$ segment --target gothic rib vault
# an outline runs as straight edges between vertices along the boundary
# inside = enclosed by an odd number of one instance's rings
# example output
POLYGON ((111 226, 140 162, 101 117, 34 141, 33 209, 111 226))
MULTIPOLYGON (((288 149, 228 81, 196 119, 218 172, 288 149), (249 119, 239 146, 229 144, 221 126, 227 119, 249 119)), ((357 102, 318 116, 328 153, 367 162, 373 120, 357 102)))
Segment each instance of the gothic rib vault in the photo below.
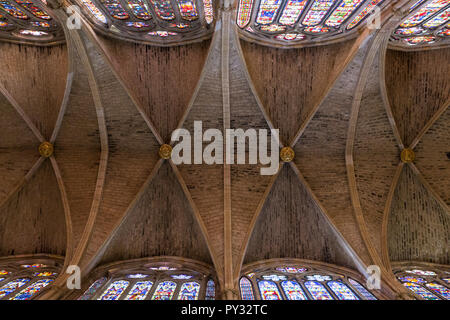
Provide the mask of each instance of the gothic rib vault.
MULTIPOLYGON (((172 256, 195 260, 214 267, 223 298, 237 298, 238 279, 243 265, 274 258, 308 259, 349 268, 364 274, 368 265, 377 264, 382 270, 384 295, 393 298, 407 290, 395 280, 391 264, 400 260, 449 264, 450 165, 449 152, 450 65, 441 62, 450 60, 448 47, 419 51, 406 51, 389 48, 389 39, 397 26, 408 14, 411 1, 398 1, 385 6, 382 15, 383 27, 377 31, 363 28, 353 37, 337 43, 285 49, 242 40, 235 24, 235 7, 222 2, 215 4, 215 30, 205 40, 165 47, 121 40, 99 32, 85 19, 81 30, 66 28, 65 2, 49 10, 64 30, 65 42, 46 47, 0 42, 0 179, 0 256, 13 256, 48 254, 64 257, 64 265, 79 264, 85 277, 97 266, 116 261, 156 256, 172 256), (261 176, 255 165, 177 165, 158 156, 161 144, 169 144, 172 130, 183 127, 192 131, 194 121, 203 121, 203 129, 252 128, 261 129, 280 128, 281 146, 290 146, 296 152, 293 162, 282 163, 276 176, 261 176), (39 156, 38 147, 44 140, 54 144, 54 154, 47 158, 39 156), (417 157, 413 162, 401 162, 400 153, 405 148, 411 148, 417 157)), ((66 296, 65 283, 67 276, 63 272, 41 298, 57 299, 66 296)))

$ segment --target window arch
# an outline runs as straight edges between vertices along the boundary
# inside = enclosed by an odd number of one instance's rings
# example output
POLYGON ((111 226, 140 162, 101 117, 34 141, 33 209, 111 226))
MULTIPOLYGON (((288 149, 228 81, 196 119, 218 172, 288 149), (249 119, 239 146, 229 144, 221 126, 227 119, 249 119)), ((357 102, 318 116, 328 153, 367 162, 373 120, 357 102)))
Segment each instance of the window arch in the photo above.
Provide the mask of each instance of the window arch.
POLYGON ((264 42, 288 45, 293 45, 305 43, 312 43, 317 40, 333 38, 345 39, 347 34, 353 34, 352 30, 361 24, 372 12, 376 8, 384 5, 384 0, 239 0, 236 15, 236 23, 240 29, 240 33, 244 38, 257 39, 264 42))
POLYGON ((162 260, 156 259, 145 259, 121 262, 99 268, 93 272, 94 280, 77 300, 204 300, 214 300, 216 291, 215 282, 212 277, 212 268, 185 259, 181 262, 175 258, 169 258, 162 260))
POLYGON ((450 3, 446 0, 428 0, 430 1, 419 0, 412 5, 409 11, 410 13, 408 17, 396 28, 391 38, 391 42, 393 46, 413 47, 439 43, 448 42, 450 38, 450 3))
POLYGON ((0 300, 28 300, 33 299, 42 292, 45 288, 49 287, 58 275, 62 264, 58 261, 51 260, 44 258, 36 260, 30 260, 13 258, 0 261, 0 300))
POLYGON ((408 265, 408 263, 399 263, 394 265, 394 273, 399 282, 403 284, 407 288, 414 293, 417 298, 427 300, 450 300, 450 294, 449 281, 450 271, 447 267, 429 264, 417 265, 408 265))
POLYGON ((321 263, 317 265, 307 262, 299 261, 294 263, 292 260, 278 259, 275 261, 261 262, 255 263, 255 268, 250 265, 243 268, 244 273, 240 280, 239 284, 241 297, 244 300, 253 300, 257 299, 268 300, 371 300, 377 300, 376 296, 366 289, 357 279, 362 277, 357 274, 353 275, 351 271, 346 269, 333 266, 328 267, 321 263))

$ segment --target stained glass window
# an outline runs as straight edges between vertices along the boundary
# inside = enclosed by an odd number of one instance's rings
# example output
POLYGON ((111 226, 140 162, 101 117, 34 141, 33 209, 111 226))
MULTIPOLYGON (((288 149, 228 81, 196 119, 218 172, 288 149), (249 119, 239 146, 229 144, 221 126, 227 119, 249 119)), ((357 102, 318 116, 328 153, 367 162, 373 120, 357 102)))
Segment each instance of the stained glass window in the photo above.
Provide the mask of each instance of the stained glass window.
POLYGON ((435 276, 436 274, 435 272, 431 271, 424 271, 419 269, 416 269, 412 270, 405 270, 406 273, 410 273, 418 275, 427 276, 435 276))
POLYGON ((151 281, 139 281, 134 284, 134 285, 129 292, 125 299, 126 300, 144 300, 147 296, 150 291, 153 284, 151 281))
POLYGON ((35 16, 41 19, 48 20, 52 19, 51 18, 46 12, 38 7, 32 2, 28 0, 15 0, 16 2, 29 11, 35 16))
POLYGON ((415 283, 408 282, 404 282, 403 285, 424 299, 429 300, 439 300, 439 298, 434 295, 421 286, 415 283))
POLYGON ((0 275, 7 275, 10 273, 6 270, 0 270, 0 275))
POLYGON ((148 277, 148 275, 144 274, 136 273, 138 274, 133 274, 127 275, 127 278, 134 279, 140 279, 148 277))
POLYGON ((279 20, 280 24, 287 25, 293 25, 297 21, 306 5, 307 1, 308 0, 289 0, 287 3, 279 20))
POLYGON ((109 286, 105 291, 98 299, 99 300, 118 300, 124 291, 125 291, 129 284, 129 282, 124 280, 118 280, 120 281, 115 281, 109 285, 109 286))
POLYGON ((307 13, 302 23, 307 26, 311 26, 316 25, 320 23, 327 12, 331 7, 334 1, 332 0, 315 0, 314 2, 307 13))
POLYGON ((273 274, 271 275, 263 275, 262 277, 266 280, 276 281, 285 280, 287 279, 286 276, 279 275, 273 274))
POLYGON ((205 19, 208 24, 211 24, 213 20, 214 16, 212 4, 212 0, 203 0, 204 8, 205 19))
POLYGON ((178 274, 180 275, 172 275, 171 277, 174 279, 182 280, 191 279, 192 277, 192 275, 178 274))
POLYGON ((359 300, 359 299, 351 290, 348 286, 341 282, 337 281, 330 281, 327 283, 329 287, 335 294, 339 299, 340 300, 359 300))
POLYGON ((241 296, 242 300, 255 300, 252 286, 251 282, 247 279, 248 278, 242 277, 240 281, 240 286, 241 296))
POLYGON ((237 17, 237 23, 240 28, 243 28, 249 23, 251 16, 253 4, 253 0, 240 0, 239 5, 237 17))
POLYGON ((175 291, 177 285, 173 282, 169 281, 160 282, 152 298, 152 300, 171 300, 175 291))
POLYGON ((15 296, 9 299, 12 300, 27 300, 29 299, 37 293, 47 286, 52 282, 53 282, 53 279, 42 279, 35 282, 26 288, 21 291, 15 296))
POLYGON ((31 30, 21 30, 20 33, 21 35, 30 36, 38 37, 48 35, 48 33, 43 31, 31 30))
POLYGON ((106 17, 104 15, 91 0, 81 0, 81 1, 88 10, 93 14, 96 19, 105 24, 107 23, 106 17))
POLYGON ((426 4, 422 7, 414 14, 400 25, 402 27, 410 27, 415 26, 422 22, 426 19, 430 17, 448 4, 448 0, 432 0, 432 1, 426 4))
POLYGON ((413 45, 424 43, 433 43, 436 39, 436 37, 432 36, 415 36, 417 37, 406 38, 403 40, 407 43, 413 45))
POLYGON ((2 298, 8 295, 25 284, 31 280, 28 278, 19 278, 21 279, 16 279, 12 281, 11 281, 2 287, 0 289, 0 298, 2 298))
POLYGON ((164 266, 159 266, 161 267, 153 267, 149 268, 150 270, 159 271, 173 271, 177 270, 177 268, 164 266))
POLYGON ((140 19, 147 20, 151 19, 151 16, 148 10, 144 4, 142 0, 127 0, 127 3, 129 7, 132 11, 135 16, 140 19))
POLYGON ((289 300, 307 300, 307 298, 300 285, 295 281, 283 281, 282 283, 281 281, 281 286, 286 296, 289 300))
POLYGON ((37 272, 33 274, 33 275, 37 277, 42 277, 55 276, 58 274, 54 272, 50 272, 46 271, 47 272, 37 272))
POLYGON ((333 26, 336 27, 341 25, 359 6, 364 0, 343 0, 341 3, 334 11, 326 21, 325 24, 329 26, 333 26))
POLYGON ((8 2, 9 1, 0 1, 0 7, 2 8, 11 15, 16 18, 24 20, 29 19, 29 18, 25 12, 17 6, 8 2))
POLYGON ((198 17, 197 8, 196 10, 195 2, 190 0, 178 0, 178 5, 180 12, 182 18, 186 20, 191 21, 197 19, 198 17))
POLYGON ((365 18, 374 10, 377 5, 381 4, 384 0, 371 0, 366 6, 352 21, 348 24, 347 29, 351 29, 358 25, 361 21, 365 18))
POLYGON ((200 284, 196 282, 187 282, 182 285, 178 296, 178 300, 197 300, 198 298, 200 288, 200 284))
POLYGON ((93 296, 98 289, 107 281, 106 277, 102 277, 94 282, 84 293, 81 297, 78 298, 78 300, 88 300, 93 297, 93 296))
POLYGON ((169 0, 150 0, 150 1, 154 7, 156 13, 159 18, 165 20, 172 20, 176 17, 175 16, 172 6, 169 0))
POLYGON ((106 8, 110 14, 110 15, 116 19, 122 20, 127 19, 129 18, 129 14, 125 11, 120 2, 116 0, 101 0, 101 1, 106 8))
POLYGON ((305 277, 309 280, 322 281, 328 281, 333 279, 329 276, 327 275, 323 275, 315 274, 313 275, 309 275, 305 277))
POLYGON ((272 32, 278 32, 283 31, 287 28, 284 26, 273 24, 270 25, 261 25, 260 29, 263 31, 272 32))
POLYGON ((435 28, 447 22, 450 17, 450 7, 448 8, 442 12, 425 23, 422 25, 428 28, 435 28))
MULTIPOLYGON (((305 268, 287 267, 279 267, 275 269, 280 272, 291 273, 302 273, 307 271, 307 269, 305 268)), ((293 35, 296 36, 296 34, 293 35)))
POLYGON ((448 284, 450 284, 450 278, 442 278, 442 280, 448 284))
POLYGON ((206 293, 205 300, 215 300, 215 284, 213 280, 211 278, 207 283, 206 293))
POLYGON ((316 300, 334 300, 333 298, 327 290, 320 282, 316 281, 306 281, 304 284, 307 289, 315 301, 316 300))
POLYGON ((423 278, 407 276, 403 276, 405 277, 399 277, 397 278, 403 282, 421 283, 425 283, 426 282, 423 278))
POLYGON ((273 22, 275 17, 282 2, 281 0, 261 0, 257 17, 256 22, 260 24, 269 24, 273 22))
POLYGON ((361 295, 366 299, 369 300, 377 300, 367 289, 358 282, 350 278, 349 277, 349 282, 359 293, 361 295))
POLYGON ((434 292, 437 293, 447 300, 450 300, 450 290, 442 285, 433 282, 431 283, 427 283, 426 286, 427 287, 434 292))
POLYGON ((315 33, 326 33, 330 31, 330 29, 326 27, 316 26, 314 27, 307 27, 303 30, 306 32, 315 33))
POLYGON ((281 300, 281 296, 277 286, 273 281, 264 280, 258 282, 259 292, 260 290, 261 298, 264 300, 281 300))

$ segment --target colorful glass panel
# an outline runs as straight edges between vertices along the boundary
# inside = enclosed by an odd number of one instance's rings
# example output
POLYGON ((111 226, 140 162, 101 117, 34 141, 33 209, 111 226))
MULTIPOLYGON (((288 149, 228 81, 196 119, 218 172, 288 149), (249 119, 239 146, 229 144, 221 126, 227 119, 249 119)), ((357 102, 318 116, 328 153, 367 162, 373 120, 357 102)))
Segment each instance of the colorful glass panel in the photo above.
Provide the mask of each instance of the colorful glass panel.
POLYGON ((134 285, 129 292, 125 299, 126 300, 144 300, 147 296, 150 291, 153 284, 151 281, 139 281, 134 284, 134 285))
POLYGON ((267 280, 276 281, 287 280, 286 276, 273 274, 271 275, 262 275, 263 279, 267 280))
POLYGON ((152 298, 152 300, 171 300, 175 291, 176 287, 176 283, 169 281, 160 282, 152 298))
POLYGON ((408 38, 404 39, 404 41, 412 45, 414 45, 422 43, 431 43, 435 41, 437 39, 433 36, 418 36, 416 37, 408 38))
POLYGON ((102 3, 106 8, 111 16, 116 19, 123 20, 128 19, 129 15, 122 6, 120 2, 116 0, 101 0, 102 3))
POLYGON ((242 300, 255 300, 252 286, 251 281, 244 277, 242 277, 240 281, 240 286, 241 296, 242 300))
POLYGON ((437 293, 447 300, 450 300, 450 290, 442 285, 433 282, 431 283, 427 283, 426 286, 427 287, 434 292, 437 293))
POLYGON ((215 300, 215 284, 213 280, 209 280, 207 283, 206 293, 205 300, 215 300))
MULTIPOLYGON (((425 271, 417 269, 413 269, 415 270, 405 270, 406 273, 410 273, 418 275, 427 276, 435 276, 436 274, 435 272, 431 271, 425 271)), ((415 28, 410 28, 413 29, 415 28)))
POLYGON ((52 282, 53 282, 53 279, 43 279, 37 281, 21 291, 15 296, 9 299, 12 300, 27 300, 31 298, 37 293, 47 286, 52 282))
POLYGON ((307 298, 300 285, 295 281, 283 281, 282 283, 281 281, 281 286, 288 300, 307 300, 307 298))
POLYGON ((286 27, 284 26, 273 24, 269 25, 261 25, 260 29, 263 31, 272 32, 276 32, 285 31, 286 29, 286 27))
POLYGON ((29 11, 35 16, 38 18, 46 20, 50 20, 51 18, 46 12, 38 7, 32 2, 28 0, 15 0, 15 2, 19 4, 23 7, 29 11))
POLYGON ((322 281, 329 281, 333 279, 330 276, 326 275, 313 274, 315 275, 310 275, 306 276, 307 280, 322 281))
POLYGON ((32 24, 30 25, 43 28, 50 28, 51 26, 48 22, 34 21, 30 23, 32 24))
POLYGON ((190 0, 178 0, 178 5, 180 12, 181 17, 185 20, 192 21, 192 20, 196 20, 198 17, 198 15, 196 7, 195 2, 190 0))
POLYGON ((50 272, 46 271, 47 272, 37 272, 33 274, 33 275, 37 277, 42 277, 55 276, 58 274, 54 272, 50 272))
POLYGON ((193 277, 190 275, 180 274, 178 275, 172 275, 171 277, 174 279, 181 280, 185 280, 190 279, 193 277))
POLYGON ((211 24, 214 18, 213 8, 212 4, 212 0, 203 0, 203 5, 205 17, 206 22, 209 24, 211 24))
POLYGON ((20 19, 24 20, 29 19, 29 18, 25 12, 17 6, 8 2, 9 1, 0 1, 0 7, 2 8, 12 16, 18 19, 20 19))
POLYGON ((417 284, 409 282, 405 282, 407 283, 403 283, 403 285, 413 292, 418 295, 424 299, 429 300, 440 300, 438 297, 431 293, 421 286, 417 284))
POLYGON ((280 34, 275 36, 276 39, 281 40, 301 40, 305 38, 305 36, 301 34, 289 33, 287 34, 280 34))
POLYGON ((316 26, 314 27, 307 27, 303 30, 306 32, 315 33, 326 33, 330 31, 331 30, 327 27, 316 26))
POLYGON ((281 300, 281 296, 277 286, 276 285, 273 281, 263 280, 264 281, 259 281, 258 284, 259 289, 262 300, 281 300))
POLYGON ((272 23, 279 9, 282 2, 281 0, 261 0, 257 17, 256 22, 260 24, 268 24, 272 23))
POLYGON ((360 300, 351 290, 348 286, 341 282, 337 281, 330 281, 327 283, 329 287, 335 294, 339 299, 340 300, 360 300))
POLYGON ((154 7, 156 13, 159 18, 165 20, 172 20, 176 17, 175 16, 172 6, 169 0, 150 0, 150 1, 154 7))
POLYGON ((348 24, 347 29, 351 29, 355 27, 357 25, 373 11, 377 5, 378 5, 384 0, 372 0, 371 2, 367 4, 367 5, 352 21, 348 24))
POLYGON ((279 20, 280 24, 287 25, 293 25, 298 19, 306 6, 307 0, 289 0, 287 3, 279 20))
POLYGON ((425 23, 422 25, 428 28, 435 28, 445 23, 449 20, 450 16, 450 7, 448 8, 442 12, 425 23))
POLYGON ((341 25, 359 6, 364 0, 343 0, 341 3, 334 11, 326 21, 325 23, 327 26, 331 26, 336 27, 341 25))
POLYGON ((148 277, 148 275, 144 274, 136 273, 138 274, 131 274, 127 275, 127 278, 134 279, 140 279, 148 277))
POLYGON ((129 7, 135 16, 140 19, 145 20, 149 20, 151 19, 151 15, 148 10, 146 6, 144 4, 142 0, 127 0, 127 3, 129 7))
POLYGON ((19 278, 21 279, 16 279, 12 281, 11 281, 2 287, 0 289, 0 298, 2 298, 8 295, 25 284, 31 280, 28 278, 19 278))
POLYGON ((404 277, 398 277, 399 280, 403 282, 422 283, 425 283, 426 281, 424 279, 416 277, 406 276, 402 276, 404 277))
POLYGON ((315 0, 303 20, 302 24, 308 26, 313 26, 319 24, 322 20, 323 18, 331 7, 334 1, 332 0, 315 0))
POLYGON ((432 0, 432 1, 426 4, 422 7, 414 14, 409 18, 404 21, 400 26, 403 27, 410 27, 415 26, 427 19, 440 10, 445 6, 448 5, 448 0, 432 0))
POLYGON ((316 300, 334 300, 333 298, 327 290, 320 282, 316 281, 308 281, 304 283, 304 284, 307 289, 315 301, 316 300))
POLYGON ((118 300, 124 291, 125 291, 129 284, 129 282, 124 280, 117 280, 119 281, 115 281, 109 285, 109 286, 104 292, 98 299, 99 300, 118 300))
POLYGON ((450 278, 442 278, 442 280, 448 284, 450 284, 450 278))
MULTIPOLYGON (((275 269, 280 272, 291 273, 302 273, 308 270, 305 268, 287 267, 280 267, 275 269)), ((292 35, 292 39, 294 39, 296 38, 298 34, 289 34, 292 35)), ((290 39, 285 39, 288 40, 292 40, 290 39)))
POLYGON ((164 266, 159 266, 161 267, 152 267, 148 268, 151 270, 160 271, 174 271, 178 269, 176 268, 164 266))
POLYGON ((11 273, 6 270, 0 270, 0 275, 9 275, 7 274, 11 273))
POLYGON ((369 300, 377 300, 375 296, 374 296, 363 286, 358 282, 350 278, 349 277, 349 282, 359 293, 361 295, 366 299, 369 300))
POLYGON ((86 8, 90 11, 97 20, 105 24, 107 23, 106 17, 104 15, 98 8, 91 0, 81 0, 81 1, 86 8))
POLYGON ((414 4, 413 4, 409 10, 409 12, 411 12, 416 9, 419 5, 428 0, 419 0, 414 4))
POLYGON ((38 37, 48 35, 48 33, 47 32, 32 30, 21 30, 20 33, 21 35, 30 36, 38 37))
POLYGON ((164 39, 164 37, 175 36, 177 35, 177 33, 165 31, 155 31, 153 32, 149 32, 148 35, 153 36, 163 37, 164 39))
POLYGON ((178 296, 178 300, 197 300, 198 298, 199 293, 200 289, 200 285, 196 282, 187 282, 182 285, 178 296))
POLYGON ((420 27, 413 27, 409 28, 398 28, 395 32, 395 34, 404 35, 417 35, 425 32, 427 30, 425 30, 420 27))
POLYGON ((78 300, 89 300, 96 292, 106 281, 107 279, 106 277, 102 277, 94 282, 84 293, 81 297, 78 298, 78 300))
POLYGON ((239 5, 239 7, 237 17, 237 23, 240 28, 243 28, 249 23, 251 16, 253 4, 253 0, 240 0, 239 5))
POLYGON ((43 264, 23 264, 25 265, 21 265, 21 267, 26 268, 36 268, 47 267, 47 265, 43 264))

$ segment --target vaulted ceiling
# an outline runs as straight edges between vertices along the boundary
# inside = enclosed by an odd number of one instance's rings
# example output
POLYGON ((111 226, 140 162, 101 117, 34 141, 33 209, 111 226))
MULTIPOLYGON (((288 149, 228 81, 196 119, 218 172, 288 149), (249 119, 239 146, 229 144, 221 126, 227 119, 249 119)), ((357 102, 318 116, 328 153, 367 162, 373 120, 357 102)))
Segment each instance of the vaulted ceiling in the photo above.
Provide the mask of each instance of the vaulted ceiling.
MULTIPOLYGON (((213 1, 214 21, 206 24, 203 2, 195 1, 203 29, 172 40, 141 38, 134 33, 112 34, 109 12, 102 8, 109 27, 101 29, 83 10, 82 29, 69 29, 66 24, 68 1, 59 2, 48 0, 46 9, 64 31, 64 43, 36 41, 8 36, 0 44, 0 255, 53 254, 65 257, 65 264, 77 264, 86 275, 95 267, 109 262, 153 256, 177 256, 196 260, 214 266, 223 291, 233 293, 243 264, 274 258, 300 258, 340 265, 364 273, 367 265, 375 264, 381 266, 386 293, 402 292, 392 275, 390 264, 396 261, 418 261, 449 264, 450 145, 450 51, 445 40, 417 48, 393 45, 392 35, 401 23, 417 11, 409 11, 415 1, 383 1, 380 29, 371 29, 362 24, 352 33, 337 41, 331 37, 318 45, 295 40, 294 44, 248 37, 236 23, 239 3, 213 1), (180 127, 193 131, 194 121, 203 121, 203 128, 280 129, 281 146, 290 146, 296 152, 293 162, 281 162, 278 172, 272 176, 259 175, 261 165, 175 164, 158 156, 160 145, 170 142, 171 132, 180 127), (54 155, 47 159, 39 155, 38 147, 44 140, 54 144, 54 155), (406 148, 415 150, 415 161, 401 162, 400 152, 406 148)), ((66 275, 62 274, 54 285, 63 287, 66 275)), ((152 19, 160 28, 164 23, 157 14, 152 19)), ((58 298, 56 290, 46 297, 58 298)))

